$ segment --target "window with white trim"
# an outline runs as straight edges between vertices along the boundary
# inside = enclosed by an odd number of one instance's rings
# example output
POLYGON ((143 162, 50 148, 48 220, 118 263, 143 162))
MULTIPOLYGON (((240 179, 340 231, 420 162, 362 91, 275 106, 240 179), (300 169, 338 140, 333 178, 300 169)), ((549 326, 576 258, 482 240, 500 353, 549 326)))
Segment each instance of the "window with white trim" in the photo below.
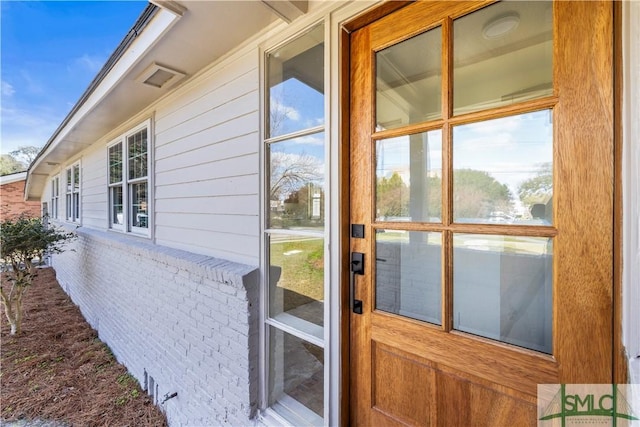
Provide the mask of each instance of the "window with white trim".
POLYGON ((66 177, 66 202, 65 209, 67 221, 76 222, 80 222, 80 164, 77 163, 67 169, 65 173, 66 177))
POLYGON ((56 176, 51 179, 51 193, 50 212, 49 214, 50 218, 57 219, 58 217, 59 195, 60 187, 59 183, 60 177, 56 176))
POLYGON ((108 181, 109 227, 115 230, 145 235, 149 235, 149 172, 148 167, 149 139, 148 123, 122 136, 108 146, 109 175, 108 181))
POLYGON ((326 200, 325 111, 324 24, 320 23, 294 39, 266 54, 265 125, 264 153, 265 167, 264 263, 266 284, 263 298, 265 310, 264 335, 266 365, 263 374, 263 388, 264 404, 295 425, 325 425, 328 418, 328 382, 325 377, 329 354, 328 303, 329 288, 325 265, 328 258, 328 229, 325 225, 326 200))

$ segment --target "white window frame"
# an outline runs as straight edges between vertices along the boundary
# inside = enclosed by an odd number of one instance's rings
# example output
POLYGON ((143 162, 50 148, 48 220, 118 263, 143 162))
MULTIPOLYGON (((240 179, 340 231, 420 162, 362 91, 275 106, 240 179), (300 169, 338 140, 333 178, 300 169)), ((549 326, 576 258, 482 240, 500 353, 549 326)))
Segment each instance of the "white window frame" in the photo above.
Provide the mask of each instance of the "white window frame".
POLYGON ((80 223, 81 221, 81 198, 82 176, 81 178, 82 171, 80 161, 77 161, 66 168, 64 173, 65 179, 65 218, 67 222, 80 223), (77 168, 77 181, 75 172, 77 168))
POLYGON ((108 228, 115 231, 146 237, 151 237, 152 219, 152 186, 151 179, 152 175, 151 142, 152 135, 151 120, 146 120, 110 142, 107 146, 107 190, 108 228), (142 177, 129 178, 129 159, 128 155, 129 147, 129 138, 146 129, 146 175, 142 177), (133 195, 132 186, 141 183, 146 183, 147 189, 146 193, 147 201, 147 227, 139 227, 134 225, 133 216, 133 195), (120 181, 111 183, 110 168, 110 153, 112 148, 118 145, 120 143, 120 151, 122 162, 122 173, 120 181), (113 208, 112 189, 121 187, 123 208, 122 217, 122 224, 114 223, 113 219, 113 208))
POLYGON ((59 211, 59 203, 60 179, 60 175, 55 175, 51 180, 51 193, 49 213, 49 217, 53 219, 58 219, 59 211))
POLYGON ((294 425, 304 419, 304 423, 310 425, 315 421, 319 421, 309 408, 301 407, 299 413, 288 412, 302 405, 292 399, 290 403, 286 395, 280 401, 286 403, 269 406, 269 377, 270 357, 269 328, 274 327, 281 331, 322 348, 324 352, 324 410, 323 421, 324 425, 335 425, 340 413, 336 397, 341 387, 337 374, 339 370, 339 337, 336 333, 339 328, 337 324, 339 309, 333 302, 337 295, 332 279, 332 265, 338 261, 329 249, 334 232, 331 226, 331 214, 335 201, 335 191, 331 163, 332 159, 330 115, 331 88, 330 83, 331 66, 330 55, 331 18, 328 13, 318 13, 292 27, 290 33, 271 42, 261 49, 261 181, 262 196, 261 201, 261 264, 262 268, 261 305, 260 388, 262 416, 267 423, 294 425), (303 130, 271 138, 266 138, 266 124, 269 120, 265 115, 268 96, 267 55, 303 35, 318 24, 324 24, 324 121, 323 130, 319 131, 320 126, 307 128, 303 130), (286 229, 269 229, 268 224, 268 213, 270 209, 268 178, 270 167, 267 163, 267 148, 269 144, 308 134, 317 134, 324 132, 325 144, 324 160, 325 192, 324 215, 325 220, 323 232, 307 231, 293 231, 286 229), (270 318, 268 293, 269 281, 269 237, 271 233, 300 236, 321 237, 324 242, 324 327, 306 328, 303 321, 280 321, 286 318, 294 319, 283 313, 270 318))

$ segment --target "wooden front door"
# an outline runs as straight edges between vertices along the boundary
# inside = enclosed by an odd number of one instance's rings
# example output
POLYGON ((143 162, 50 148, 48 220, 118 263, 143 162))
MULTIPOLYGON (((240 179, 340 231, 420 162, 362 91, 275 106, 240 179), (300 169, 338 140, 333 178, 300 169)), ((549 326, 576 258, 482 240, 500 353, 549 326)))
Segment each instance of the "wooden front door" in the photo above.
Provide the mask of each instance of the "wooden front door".
POLYGON ((612 383, 613 191, 613 134, 612 3, 598 2, 415 2, 350 33, 350 216, 352 280, 350 328, 351 425, 494 425, 535 425, 537 383, 612 383))

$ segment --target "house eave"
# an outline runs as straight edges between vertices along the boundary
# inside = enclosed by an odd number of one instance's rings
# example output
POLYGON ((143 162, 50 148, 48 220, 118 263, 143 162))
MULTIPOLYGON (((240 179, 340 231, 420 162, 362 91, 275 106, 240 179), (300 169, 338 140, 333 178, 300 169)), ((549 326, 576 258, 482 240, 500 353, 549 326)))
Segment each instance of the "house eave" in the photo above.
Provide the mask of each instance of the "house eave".
POLYGON ((46 185, 47 177, 58 172, 84 150, 102 140, 110 133, 161 98, 187 82, 209 64, 238 46, 245 40, 283 18, 259 1, 218 1, 214 2, 153 0, 145 10, 111 57, 29 167, 25 189, 25 200, 40 200, 46 185), (186 77, 175 84, 157 88, 141 82, 139 76, 154 62, 164 69, 174 69, 177 74, 186 77))
POLYGON ((85 148, 91 145, 91 141, 73 137, 73 132, 109 94, 153 45, 158 37, 164 33, 175 23, 177 16, 163 10, 150 3, 143 11, 136 22, 92 81, 88 87, 28 168, 25 189, 25 201, 39 200, 44 187, 47 176, 55 171, 59 165, 85 148))

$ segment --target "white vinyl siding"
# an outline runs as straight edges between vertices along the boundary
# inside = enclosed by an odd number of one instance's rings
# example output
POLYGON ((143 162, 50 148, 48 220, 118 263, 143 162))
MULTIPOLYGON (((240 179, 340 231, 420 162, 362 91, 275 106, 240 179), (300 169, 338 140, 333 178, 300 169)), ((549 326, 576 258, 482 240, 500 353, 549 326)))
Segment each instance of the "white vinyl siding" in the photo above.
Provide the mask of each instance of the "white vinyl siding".
POLYGON ((104 229, 105 228, 107 212, 107 203, 105 195, 105 183, 107 179, 106 157, 106 153, 103 145, 95 145, 91 150, 84 153, 82 158, 83 164, 82 203, 82 216, 83 227, 88 227, 104 229))
POLYGON ((192 251, 257 266, 259 258, 259 172, 258 53, 256 49, 248 49, 234 55, 207 73, 197 85, 187 90, 171 103, 156 110, 155 121, 155 239, 158 244, 192 251))

